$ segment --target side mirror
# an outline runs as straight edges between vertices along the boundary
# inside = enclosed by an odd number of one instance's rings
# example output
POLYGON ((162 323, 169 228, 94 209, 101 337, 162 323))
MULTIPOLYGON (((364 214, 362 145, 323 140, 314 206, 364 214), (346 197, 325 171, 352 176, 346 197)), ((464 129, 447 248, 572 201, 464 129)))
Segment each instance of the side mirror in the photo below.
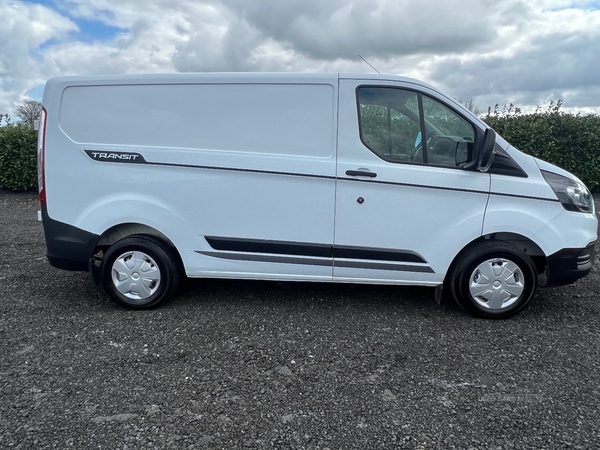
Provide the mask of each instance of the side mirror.
POLYGON ((496 140, 496 134, 494 130, 488 127, 485 132, 482 140, 481 141, 481 146, 479 150, 479 156, 478 160, 477 169, 481 172, 485 172, 489 171, 491 165, 493 160, 493 152, 496 140))

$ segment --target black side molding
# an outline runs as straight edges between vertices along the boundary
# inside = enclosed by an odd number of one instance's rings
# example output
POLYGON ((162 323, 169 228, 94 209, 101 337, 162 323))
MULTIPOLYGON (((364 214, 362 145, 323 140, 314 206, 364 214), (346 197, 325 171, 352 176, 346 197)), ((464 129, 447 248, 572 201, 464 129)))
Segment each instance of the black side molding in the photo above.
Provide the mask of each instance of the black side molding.
POLYGON ((346 259, 397 262, 408 262, 425 264, 428 262, 419 255, 407 250, 394 250, 375 248, 368 248, 348 246, 335 246, 324 244, 317 244, 301 242, 288 242, 227 237, 205 236, 206 241, 214 250, 239 252, 298 256, 305 257, 337 258, 346 259))
POLYGON ((273 254, 331 258, 332 256, 332 246, 323 244, 311 244, 295 242, 287 242, 264 240, 257 240, 237 238, 205 236, 206 240, 213 249, 223 251, 231 251, 253 253, 269 253, 273 254))

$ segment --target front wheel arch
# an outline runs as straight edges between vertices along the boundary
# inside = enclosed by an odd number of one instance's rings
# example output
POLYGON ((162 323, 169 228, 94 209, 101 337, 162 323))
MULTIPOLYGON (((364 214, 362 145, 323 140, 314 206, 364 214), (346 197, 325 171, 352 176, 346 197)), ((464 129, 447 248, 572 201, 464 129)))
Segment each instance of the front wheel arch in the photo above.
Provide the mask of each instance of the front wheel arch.
POLYGON ((464 249, 456 258, 446 276, 445 284, 451 295, 461 307, 474 316, 483 318, 500 319, 511 317, 526 307, 536 291, 538 282, 536 265, 530 256, 511 243, 499 240, 481 240, 464 249), (487 275, 483 274, 487 269, 487 275))

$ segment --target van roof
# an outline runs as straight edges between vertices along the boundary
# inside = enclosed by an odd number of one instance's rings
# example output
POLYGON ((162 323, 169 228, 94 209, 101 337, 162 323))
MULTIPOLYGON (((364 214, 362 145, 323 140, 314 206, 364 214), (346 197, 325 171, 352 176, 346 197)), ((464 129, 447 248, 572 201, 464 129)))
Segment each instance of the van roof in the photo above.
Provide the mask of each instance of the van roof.
MULTIPOLYGON (((167 84, 171 83, 184 84, 207 83, 245 83, 249 84, 256 83, 298 83, 317 84, 321 83, 334 84, 341 79, 348 79, 364 81, 383 82, 388 81, 409 83, 421 88, 427 88, 446 98, 450 102, 460 105, 464 111, 469 111, 459 103, 438 89, 424 82, 408 77, 382 74, 348 73, 300 73, 284 72, 280 73, 274 72, 210 72, 206 73, 167 73, 145 74, 95 75, 57 77, 49 79, 44 90, 44 103, 48 91, 59 91, 72 86, 158 84, 167 84)), ((480 121, 477 117, 473 115, 476 119, 480 121)))
POLYGON ((331 73, 296 73, 284 72, 280 73, 274 72, 210 72, 208 73, 171 73, 137 74, 101 75, 69 76, 56 77, 49 80, 53 84, 65 83, 70 84, 78 84, 106 82, 110 84, 121 83, 130 84, 143 83, 190 82, 230 81, 235 82, 249 82, 254 81, 263 82, 267 81, 284 82, 295 82, 304 81, 313 82, 326 81, 330 83, 338 79, 351 79, 381 81, 387 80, 392 81, 404 81, 424 85, 424 83, 414 79, 402 76, 371 74, 331 73))

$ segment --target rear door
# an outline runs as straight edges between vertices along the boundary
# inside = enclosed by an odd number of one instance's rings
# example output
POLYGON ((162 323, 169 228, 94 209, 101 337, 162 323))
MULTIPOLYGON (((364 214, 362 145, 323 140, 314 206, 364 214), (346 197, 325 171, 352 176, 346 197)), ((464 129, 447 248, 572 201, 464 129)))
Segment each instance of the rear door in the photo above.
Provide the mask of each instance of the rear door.
POLYGON ((371 84, 363 80, 341 79, 340 84, 339 131, 334 246, 334 279, 341 281, 374 282, 432 285, 441 283, 454 256, 468 243, 481 235, 484 213, 490 190, 490 175, 472 170, 469 166, 476 156, 476 144, 483 131, 428 89, 411 83, 387 82, 371 84))

